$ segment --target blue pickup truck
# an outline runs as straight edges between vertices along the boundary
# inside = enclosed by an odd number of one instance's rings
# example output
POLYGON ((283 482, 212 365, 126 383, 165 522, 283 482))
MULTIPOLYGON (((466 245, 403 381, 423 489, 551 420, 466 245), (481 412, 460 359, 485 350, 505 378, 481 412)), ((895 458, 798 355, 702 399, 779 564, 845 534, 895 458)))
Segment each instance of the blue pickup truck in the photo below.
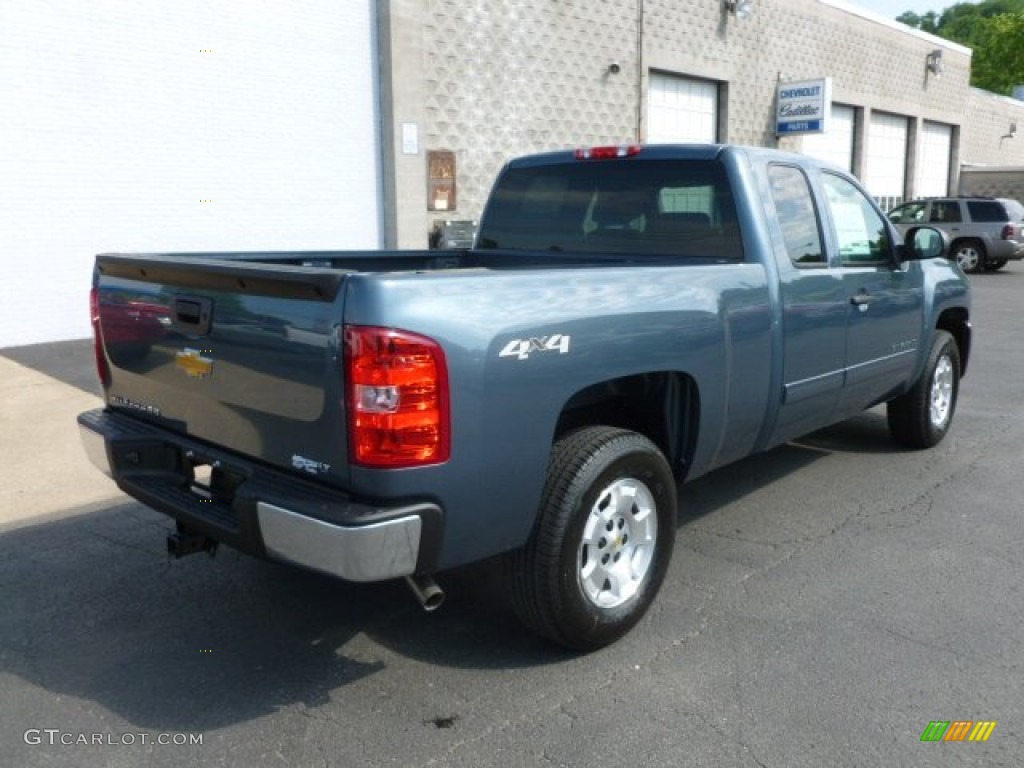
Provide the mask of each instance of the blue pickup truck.
POLYGON ((454 251, 105 254, 97 257, 91 300, 97 364, 106 406, 78 416, 86 451, 124 492, 177 521, 166 543, 174 556, 214 550, 219 543, 357 582, 405 578, 428 609, 444 600, 435 573, 500 554, 514 610, 529 627, 559 644, 586 651, 613 642, 639 621, 663 582, 676 534, 677 484, 886 402, 891 437, 909 448, 929 448, 949 431, 971 344, 969 284, 948 253, 947 237, 925 225, 900 236, 853 177, 806 157, 766 149, 696 145, 599 147, 519 158, 502 169, 482 216, 474 249, 454 251))

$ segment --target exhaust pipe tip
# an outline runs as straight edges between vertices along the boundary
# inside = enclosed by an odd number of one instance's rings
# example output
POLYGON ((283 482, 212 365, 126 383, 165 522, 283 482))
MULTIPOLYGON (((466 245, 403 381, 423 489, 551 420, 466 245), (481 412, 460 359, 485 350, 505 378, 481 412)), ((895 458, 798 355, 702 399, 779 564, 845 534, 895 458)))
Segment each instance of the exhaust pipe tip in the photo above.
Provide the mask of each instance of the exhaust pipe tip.
POLYGON ((441 607, 445 600, 445 593, 431 576, 417 576, 405 576, 405 581, 425 611, 432 612, 441 607))

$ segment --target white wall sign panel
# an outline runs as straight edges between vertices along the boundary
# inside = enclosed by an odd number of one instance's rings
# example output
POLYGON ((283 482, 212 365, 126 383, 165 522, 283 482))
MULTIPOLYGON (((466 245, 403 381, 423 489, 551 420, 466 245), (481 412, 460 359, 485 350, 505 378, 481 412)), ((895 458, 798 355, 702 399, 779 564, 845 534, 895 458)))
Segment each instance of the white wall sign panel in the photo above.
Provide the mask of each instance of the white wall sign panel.
POLYGON ((372 2, 315 0, 298 4, 209 0, 203 3, 156 0, 108 0, 98 3, 58 0, 46 3, 4 3, 0 51, 0 203, 0 253, 5 271, 0 286, 0 347, 87 336, 90 332, 87 306, 93 254, 106 251, 175 251, 376 247, 380 241, 380 190, 372 2))

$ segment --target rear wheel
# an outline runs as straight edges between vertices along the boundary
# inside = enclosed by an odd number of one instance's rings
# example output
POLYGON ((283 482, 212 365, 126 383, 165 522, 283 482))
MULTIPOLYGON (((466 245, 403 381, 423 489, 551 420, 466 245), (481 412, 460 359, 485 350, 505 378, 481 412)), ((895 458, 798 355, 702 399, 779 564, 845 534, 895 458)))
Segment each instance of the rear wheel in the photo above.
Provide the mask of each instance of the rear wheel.
POLYGON ((959 350, 953 337, 945 331, 936 330, 924 371, 910 391, 887 403, 888 423, 892 437, 898 442, 912 448, 928 448, 938 444, 949 430, 954 414, 959 389, 960 361, 959 350))
POLYGON ((984 270, 988 272, 994 272, 999 270, 1007 264, 1007 259, 993 259, 985 262, 984 270))
POLYGON ((954 244, 952 248, 952 256, 964 272, 971 273, 979 271, 985 263, 986 259, 986 254, 984 246, 980 241, 974 240, 962 240, 954 244))
POLYGON ((668 464, 656 446, 641 434, 607 427, 589 427, 567 435, 553 446, 539 517, 526 545, 506 558, 514 611, 529 628, 557 643, 576 650, 593 650, 611 643, 629 631, 645 613, 663 581, 674 543, 676 514, 675 482, 668 464))

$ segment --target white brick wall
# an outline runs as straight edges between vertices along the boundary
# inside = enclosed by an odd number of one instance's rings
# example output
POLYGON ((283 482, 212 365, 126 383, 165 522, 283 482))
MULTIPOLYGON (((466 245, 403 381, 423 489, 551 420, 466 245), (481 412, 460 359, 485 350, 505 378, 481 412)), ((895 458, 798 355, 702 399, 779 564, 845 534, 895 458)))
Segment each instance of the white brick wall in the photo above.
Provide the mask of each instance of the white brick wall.
POLYGON ((1003 166, 1024 166, 1024 101, 997 95, 973 88, 969 92, 966 107, 966 118, 962 140, 961 162, 980 165, 1003 166), (1007 138, 1011 124, 1016 124, 1017 129, 1013 138, 1007 138))
POLYGON ((425 62, 423 77, 427 148, 454 150, 458 156, 459 207, 456 218, 477 218, 498 170, 512 156, 570 146, 635 141, 637 122, 636 3, 632 0, 595 1, 591 0, 423 0, 425 62), (615 75, 608 68, 614 62, 620 65, 615 75))
MULTIPOLYGON (((508 156, 552 148, 636 139, 645 138, 649 73, 658 71, 722 83, 721 140, 765 146, 775 145, 773 112, 776 80, 832 77, 834 101, 867 111, 878 111, 960 127, 964 123, 970 64, 970 52, 838 0, 757 0, 751 18, 741 22, 724 11, 724 4, 705 0, 645 0, 641 36, 635 0, 464 0, 420 0, 424 55, 425 148, 455 150, 459 165, 459 219, 478 216, 494 173, 508 156), (941 78, 925 76, 925 55, 941 45, 946 69, 941 78), (619 75, 609 76, 606 66, 614 60, 622 66, 619 75)), ((778 141, 782 149, 800 150, 799 138, 778 141)))
POLYGON ((287 2, 124 0, 64 1, 4 0, 0 5, 0 347, 89 335, 87 300, 93 254, 105 251, 375 248, 380 242, 378 150, 371 0, 287 2))

